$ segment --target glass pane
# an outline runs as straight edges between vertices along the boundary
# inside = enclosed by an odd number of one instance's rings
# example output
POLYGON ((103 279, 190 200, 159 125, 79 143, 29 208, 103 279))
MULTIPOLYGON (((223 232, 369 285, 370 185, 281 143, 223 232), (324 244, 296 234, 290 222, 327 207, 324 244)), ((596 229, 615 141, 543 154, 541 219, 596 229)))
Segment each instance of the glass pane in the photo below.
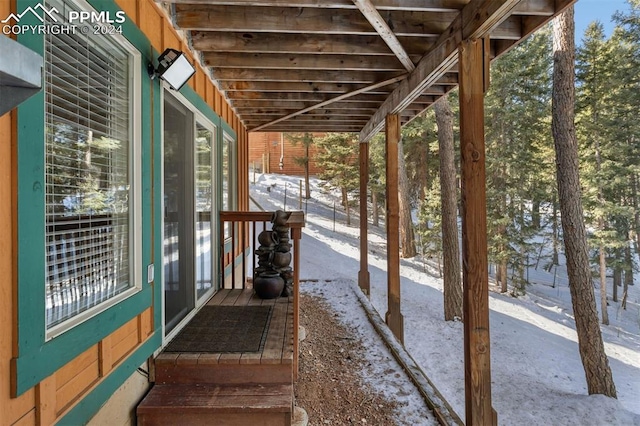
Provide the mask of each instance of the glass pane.
MULTIPOLYGON (((132 287, 130 275, 129 204, 131 195, 130 158, 130 104, 132 89, 130 82, 130 54, 110 36, 50 33, 45 36, 45 66, 44 70, 46 115, 45 142, 46 208, 46 325, 50 328, 132 287)), ((47 3, 61 11, 65 10, 66 1, 54 0, 47 3)), ((60 23, 66 19, 62 13, 55 17, 60 23)))
MULTIPOLYGON (((222 168, 221 172, 222 176, 222 210, 227 211, 232 210, 231 199, 230 194, 231 186, 230 172, 231 174, 231 148, 229 139, 225 138, 224 137, 222 147, 222 168)), ((225 222, 223 231, 226 239, 231 236, 230 224, 225 222)))
POLYGON ((202 297, 212 286, 213 269, 212 232, 213 193, 212 188, 212 159, 213 133, 197 122, 195 143, 196 157, 196 192, 195 196, 196 202, 196 290, 198 298, 202 297))
POLYGON ((193 218, 194 214, 193 157, 193 115, 185 108, 165 93, 164 117, 164 251, 165 332, 170 332, 190 310, 194 304, 194 227, 193 218))

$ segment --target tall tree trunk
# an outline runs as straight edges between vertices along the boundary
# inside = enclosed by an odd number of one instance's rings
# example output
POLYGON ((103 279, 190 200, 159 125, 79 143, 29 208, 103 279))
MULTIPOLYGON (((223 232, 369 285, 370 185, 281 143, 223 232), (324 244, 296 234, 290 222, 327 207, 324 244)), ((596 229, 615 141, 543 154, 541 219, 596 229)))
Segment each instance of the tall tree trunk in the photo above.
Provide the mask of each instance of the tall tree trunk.
POLYGON ((377 193, 375 190, 371 192, 373 216, 372 218, 373 222, 373 226, 378 227, 379 227, 379 217, 378 206, 377 193))
POLYGON ((309 165, 310 161, 309 152, 309 145, 307 142, 305 145, 305 199, 309 199, 311 198, 309 171, 309 165))
POLYGON ((406 258, 410 258, 416 256, 416 246, 411 211, 410 196, 408 179, 406 171, 403 148, 403 141, 398 142, 398 168, 399 190, 398 198, 399 204, 400 235, 401 253, 401 257, 406 258))
POLYGON ((638 178, 636 174, 632 172, 631 177, 632 201, 634 209, 634 220, 635 238, 636 236, 635 245, 636 252, 640 260, 640 212, 638 200, 638 178))
MULTIPOLYGON (((600 233, 599 255, 600 283, 601 308, 602 316, 602 324, 609 325, 607 302, 606 269, 606 250, 603 239, 606 225, 604 216, 604 212, 599 212, 597 222, 600 233)), ((605 203, 602 185, 601 174, 601 162, 602 164, 600 144, 598 135, 594 135, 596 168, 597 194, 597 199, 602 209, 605 203)), ((595 107, 592 116, 593 123, 598 123, 598 112, 595 107)))
POLYGON ((550 272, 554 264, 555 266, 559 265, 559 244, 560 240, 559 236, 558 215, 558 204, 555 192, 553 198, 552 228, 552 248, 553 246, 552 261, 549 270, 550 272))
POLYGON ((618 301, 617 288, 622 285, 622 270, 620 266, 615 266, 613 273, 613 301, 616 302, 618 301))
POLYGON ((456 185, 456 172, 454 156, 453 121, 453 114, 446 94, 434 105, 438 132, 440 167, 441 206, 442 246, 443 251, 444 275, 443 281, 444 287, 444 318, 448 321, 463 317, 463 309, 462 288, 457 213, 457 205, 458 193, 456 185))
POLYGON ((500 261, 498 265, 498 270, 496 275, 497 279, 497 283, 500 288, 501 293, 506 293, 508 290, 508 263, 506 259, 500 261))
POLYGON ((348 200, 348 192, 346 187, 342 187, 341 189, 342 197, 342 202, 345 209, 347 226, 350 226, 351 224, 350 210, 348 200))
POLYGON ((601 244, 599 247, 599 258, 600 280, 601 311, 602 313, 602 324, 609 325, 607 302, 606 277, 606 254, 604 246, 601 244))
POLYGON ((605 351, 598 319, 588 255, 586 233, 583 217, 578 167, 578 154, 574 120, 575 94, 574 79, 575 71, 574 11, 572 6, 553 19, 553 53, 554 57, 552 115, 552 130, 555 143, 557 180, 568 276, 580 352, 589 394, 603 394, 610 397, 616 397, 616 389, 605 351))
MULTIPOLYGON (((532 226, 535 230, 539 230, 541 227, 541 214, 540 210, 541 206, 541 203, 539 199, 534 199, 532 202, 532 209, 531 216, 532 226)), ((537 194, 535 197, 538 198, 537 194)))
POLYGON ((634 285, 633 272, 633 264, 631 252, 631 248, 628 243, 625 247, 625 271, 624 280, 625 286, 634 285))

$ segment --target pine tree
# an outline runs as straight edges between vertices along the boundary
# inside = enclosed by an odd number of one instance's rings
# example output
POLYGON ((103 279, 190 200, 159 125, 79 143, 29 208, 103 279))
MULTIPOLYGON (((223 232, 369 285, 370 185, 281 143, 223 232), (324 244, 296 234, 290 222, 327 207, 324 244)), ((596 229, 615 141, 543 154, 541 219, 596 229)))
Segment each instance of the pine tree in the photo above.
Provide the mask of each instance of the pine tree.
POLYGON ((452 320, 463 317, 463 304, 459 241, 457 220, 458 216, 457 212, 458 190, 456 182, 457 174, 455 164, 453 122, 453 113, 446 95, 434 105, 438 131, 439 152, 440 164, 440 187, 442 243, 444 270, 443 290, 444 296, 444 314, 445 320, 452 320))
POLYGON ((285 133, 285 138, 290 141, 291 141, 294 146, 301 142, 305 150, 304 156, 300 157, 294 157, 293 160, 295 163, 304 167, 305 181, 305 199, 311 198, 309 169, 310 157, 310 148, 314 143, 314 136, 310 133, 306 132, 301 134, 293 134, 285 133))
POLYGON ((550 86, 550 34, 548 29, 540 31, 525 42, 493 63, 491 87, 486 97, 487 180, 489 251, 491 261, 497 264, 497 280, 502 292, 507 291, 507 272, 510 265, 513 269, 513 294, 525 293, 526 268, 541 249, 532 244, 532 237, 541 229, 540 206, 551 198, 548 189, 552 180, 548 172, 550 165, 548 154, 551 143, 549 138, 550 86))
POLYGON ((416 248, 414 230, 414 226, 412 218, 412 199, 405 164, 405 155, 403 147, 404 146, 402 139, 398 144, 398 178, 399 182, 398 186, 399 218, 401 253, 401 257, 406 258, 410 258, 416 256, 416 248))
POLYGON ((349 194, 354 194, 359 187, 359 178, 358 149, 359 140, 357 134, 349 133, 330 133, 325 136, 317 139, 315 142, 318 149, 315 159, 319 167, 322 171, 318 177, 326 181, 329 188, 340 190, 341 196, 341 202, 347 214, 347 225, 350 225, 350 217, 349 194))
POLYGON ((374 136, 369 143, 369 189, 371 194, 372 208, 372 221, 374 226, 379 227, 379 200, 385 200, 386 185, 385 162, 384 152, 385 148, 384 136, 381 133, 374 136))
MULTIPOLYGON (((610 128, 612 135, 612 139, 625 148, 623 152, 618 153, 618 158, 623 161, 626 172, 628 189, 625 203, 632 212, 628 218, 629 238, 635 240, 636 253, 640 256, 640 206, 638 185, 640 181, 640 171, 637 166, 640 162, 640 147, 637 143, 640 139, 640 123, 637 117, 637 109, 640 104, 640 75, 638 71, 640 67, 640 0, 628 0, 629 11, 614 13, 614 20, 618 25, 610 40, 613 45, 611 48, 615 53, 613 60, 614 75, 612 89, 612 95, 616 102, 615 107, 612 111, 612 121, 610 128)), ((633 264, 625 260, 625 269, 631 269, 633 264)))
POLYGON ((582 208, 578 164, 578 158, 574 119, 574 108, 575 104, 574 85, 575 68, 574 19, 573 7, 569 7, 553 20, 553 48, 554 57, 552 127, 556 150, 556 163, 558 191, 560 201, 568 276, 578 339, 579 349, 585 373, 589 394, 602 394, 616 398, 616 391, 604 346, 597 313, 587 250, 587 241, 582 208))
POLYGON ((440 202, 439 165, 437 132, 435 124, 435 115, 433 109, 429 109, 416 117, 402 129, 403 143, 405 150, 405 156, 407 173, 410 184, 410 192, 413 199, 413 203, 417 206, 418 220, 416 231, 419 236, 422 255, 427 258, 436 258, 439 272, 441 272, 442 259, 441 207, 440 202))
POLYGON ((586 31, 582 46, 577 52, 576 74, 579 84, 577 94, 578 139, 582 139, 583 153, 581 164, 591 166, 582 168, 582 183, 586 182, 584 195, 586 212, 592 211, 591 219, 596 230, 593 241, 598 248, 598 257, 600 284, 602 323, 608 325, 606 278, 607 263, 606 252, 611 246, 611 235, 608 223, 610 215, 610 206, 605 198, 606 184, 605 174, 606 164, 603 168, 603 151, 609 144, 606 134, 604 113, 606 114, 610 92, 608 87, 611 80, 611 56, 606 45, 603 24, 591 23, 586 31))

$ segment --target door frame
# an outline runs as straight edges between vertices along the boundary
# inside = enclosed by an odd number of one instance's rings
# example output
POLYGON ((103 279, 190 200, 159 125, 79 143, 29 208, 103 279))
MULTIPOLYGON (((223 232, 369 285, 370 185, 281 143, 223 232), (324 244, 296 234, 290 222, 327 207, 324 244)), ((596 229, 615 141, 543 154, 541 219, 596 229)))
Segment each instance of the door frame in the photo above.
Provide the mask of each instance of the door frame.
MULTIPOLYGON (((160 155, 162 159, 160 167, 161 177, 161 192, 163 199, 165 194, 164 181, 164 152, 165 148, 164 133, 164 113, 165 97, 168 93, 172 100, 190 112, 192 119, 190 148, 191 154, 191 176, 194 181, 192 199, 192 232, 196 232, 197 209, 195 205, 196 199, 195 194, 196 152, 194 143, 197 132, 197 123, 211 131, 212 135, 211 173, 212 181, 211 255, 212 259, 212 288, 198 299, 196 285, 196 250, 197 240, 194 235, 192 247, 190 247, 191 259, 190 265, 193 270, 193 283, 189 293, 192 298, 193 306, 187 314, 176 324, 167 335, 166 329, 165 312, 166 303, 164 287, 166 279, 165 274, 162 274, 161 299, 161 312, 163 347, 180 332, 196 313, 213 295, 220 287, 218 278, 220 274, 219 257, 219 249, 216 243, 219 237, 219 213, 220 207, 218 203, 220 179, 218 171, 219 167, 220 147, 219 140, 220 126, 208 118, 193 105, 184 95, 171 89, 167 84, 163 82, 160 99, 160 116, 162 120, 161 129, 161 151, 160 155)), ((160 232, 162 241, 164 242, 164 214, 161 214, 160 232)), ((164 260, 160 266, 164 269, 164 260)), ((164 253, 163 249, 162 258, 164 259, 164 253)))

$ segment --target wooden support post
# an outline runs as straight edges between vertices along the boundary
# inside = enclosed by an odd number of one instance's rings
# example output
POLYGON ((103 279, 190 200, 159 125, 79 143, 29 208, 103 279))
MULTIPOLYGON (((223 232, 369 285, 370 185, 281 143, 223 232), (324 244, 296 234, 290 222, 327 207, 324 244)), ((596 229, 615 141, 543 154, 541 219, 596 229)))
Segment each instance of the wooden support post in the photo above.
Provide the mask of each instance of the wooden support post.
POLYGON ((368 228, 367 187, 369 176, 369 143, 359 143, 359 150, 360 184, 360 270, 358 276, 358 280, 359 286, 365 295, 370 296, 370 275, 368 265, 368 228))
POLYGON ((302 236, 302 231, 300 227, 290 229, 293 241, 293 294, 293 341, 293 380, 296 381, 298 377, 299 369, 299 290, 300 268, 300 240, 302 236))
POLYGON ((398 188, 398 146, 400 139, 400 123, 398 115, 388 115, 385 120, 386 152, 386 191, 387 207, 386 211, 387 235, 387 269, 388 291, 388 310, 385 317, 386 323, 399 341, 404 344, 403 327, 403 317, 401 313, 400 278, 399 213, 398 188))
POLYGON ((462 233, 463 263, 463 297, 466 424, 470 426, 477 425, 495 425, 497 420, 492 408, 491 396, 490 349, 488 291, 487 234, 486 225, 486 195, 484 121, 484 92, 488 79, 482 40, 467 40, 462 42, 459 48, 459 84, 461 155, 462 233))

